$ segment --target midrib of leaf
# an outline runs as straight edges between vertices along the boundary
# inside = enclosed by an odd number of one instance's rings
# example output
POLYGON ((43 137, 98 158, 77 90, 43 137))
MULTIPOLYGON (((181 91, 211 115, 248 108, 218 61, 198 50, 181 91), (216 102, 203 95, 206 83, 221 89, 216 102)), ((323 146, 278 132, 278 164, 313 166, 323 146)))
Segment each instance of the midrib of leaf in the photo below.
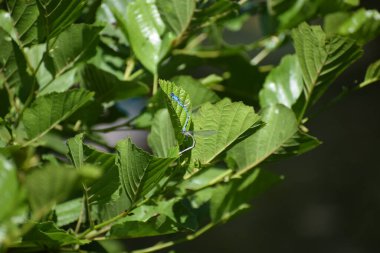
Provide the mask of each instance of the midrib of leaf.
MULTIPOLYGON (((316 75, 314 79, 310 78, 312 81, 311 86, 309 91, 308 89, 308 94, 305 95, 307 95, 306 100, 299 116, 298 120, 299 124, 302 120, 304 115, 305 114, 310 102, 310 99, 314 89, 317 85, 318 80, 322 73, 324 67, 331 53, 331 51, 330 53, 326 44, 325 37, 324 42, 324 46, 326 46, 326 51, 324 48, 323 50, 326 54, 326 55, 323 60, 320 67, 317 71, 316 75)), ((310 68, 307 68, 308 74, 309 76, 313 76, 310 73, 310 68)), ((304 52, 304 56, 305 54, 306 48, 304 45, 302 48, 304 52)), ((314 59, 314 65, 316 61, 314 59)))
MULTIPOLYGON (((282 144, 286 142, 285 140, 284 142, 283 142, 269 150, 266 155, 257 160, 253 163, 244 167, 236 172, 233 176, 234 178, 238 178, 245 173, 262 162, 277 150, 282 146, 282 144)), ((271 136, 270 141, 266 142, 267 144, 268 147, 272 141, 274 134, 273 134, 276 129, 274 128, 271 133, 271 136)), ((247 153, 248 149, 245 149, 244 152, 247 153)), ((257 149, 260 147, 258 146, 255 148, 257 149)), ((248 154, 246 154, 246 157, 248 157, 248 154)), ((287 141, 289 139, 288 137, 287 141)))
POLYGON ((133 208, 136 203, 137 199, 139 196, 141 189, 142 185, 143 185, 142 183, 144 180, 145 175, 147 170, 148 170, 150 165, 152 161, 153 160, 150 160, 147 165, 143 171, 142 175, 139 179, 139 182, 137 184, 137 188, 134 195, 133 200, 131 197, 131 203, 132 201, 131 208, 133 208))
MULTIPOLYGON (((83 105, 83 103, 79 103, 74 106, 71 111, 66 112, 60 119, 58 119, 50 125, 51 126, 39 134, 35 137, 24 144, 21 146, 24 147, 28 146, 35 141, 40 138, 52 129, 61 121, 67 118, 72 112, 73 111, 75 111, 83 105)), ((50 112, 50 120, 48 121, 51 121, 52 115, 50 112)), ((49 107, 50 111, 52 108, 53 107, 49 107)))
MULTIPOLYGON (((236 140, 236 138, 234 139, 230 136, 232 131, 229 131, 227 138, 227 140, 230 139, 232 139, 228 142, 218 150, 215 152, 214 156, 210 157, 210 159, 208 159, 206 163, 209 163, 214 159, 230 145, 236 140)), ((234 121, 236 117, 238 109, 234 111, 233 119, 229 124, 229 129, 231 129, 232 124, 234 121)), ((220 123, 218 126, 218 130, 220 133, 220 123)), ((222 118, 222 114, 224 113, 221 113, 220 118, 222 118)), ((247 119, 247 117, 244 118, 247 119)))

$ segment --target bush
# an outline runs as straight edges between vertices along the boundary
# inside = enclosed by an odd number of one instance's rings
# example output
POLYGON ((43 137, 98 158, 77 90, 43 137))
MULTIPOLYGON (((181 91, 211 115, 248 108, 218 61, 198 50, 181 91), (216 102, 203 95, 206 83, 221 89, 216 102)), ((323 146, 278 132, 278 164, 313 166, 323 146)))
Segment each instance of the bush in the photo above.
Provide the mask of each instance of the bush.
MULTIPOLYGON (((109 249, 111 240, 166 235, 165 242, 135 252, 151 252, 195 239, 210 229, 229 220, 248 208, 251 199, 283 180, 281 176, 264 168, 272 162, 299 155, 316 148, 321 143, 307 131, 306 124, 310 111, 338 76, 363 54, 363 46, 380 34, 380 15, 377 11, 360 8, 358 1, 300 1, 270 0, 265 3, 251 1, 205 0, 153 0, 117 1, 99 0, 47 1, 41 0, 19 1, 10 0, 0 3, 0 198, 0 248, 16 251, 64 250, 78 250, 90 247, 109 249), (250 21, 257 25, 258 39, 244 44, 228 43, 225 35, 241 30, 250 21), (261 64, 266 58, 288 44, 293 44, 296 53, 283 55, 277 66, 261 64), (134 143, 146 144, 140 140, 136 132, 147 133, 148 147, 140 148, 134 143), (130 136, 113 143, 119 130, 125 130, 130 136), (309 25, 306 21, 323 22, 323 29, 317 25, 309 25)), ((336 100, 351 92, 380 81, 380 59, 369 66, 361 83, 346 87, 336 100)))

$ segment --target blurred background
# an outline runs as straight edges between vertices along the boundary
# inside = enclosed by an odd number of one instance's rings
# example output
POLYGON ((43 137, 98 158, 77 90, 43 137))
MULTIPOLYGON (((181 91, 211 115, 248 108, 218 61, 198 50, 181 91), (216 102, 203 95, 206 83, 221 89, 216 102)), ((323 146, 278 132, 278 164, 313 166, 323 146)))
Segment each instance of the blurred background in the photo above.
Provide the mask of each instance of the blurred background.
MULTIPOLYGON (((234 252, 285 253, 298 252, 351 253, 380 252, 380 127, 380 85, 377 83, 359 91, 352 93, 327 110, 319 113, 306 124, 312 134, 324 142, 320 147, 304 155, 283 161, 267 168, 285 176, 285 180, 279 185, 252 202, 253 208, 222 226, 218 227, 193 241, 175 247, 178 252, 191 253, 216 252, 227 253, 234 252)), ((320 107, 342 91, 342 86, 351 86, 362 80, 369 64, 380 58, 380 40, 379 38, 366 45, 364 56, 341 75, 326 95, 325 99, 319 103, 320 107)), ((235 41, 247 40, 255 36, 255 29, 257 25, 253 19, 243 30, 243 33, 235 34, 231 33, 226 36, 235 41)), ((283 54, 293 50, 290 46, 280 50, 281 55, 270 55, 263 64, 277 62, 283 54)), ((380 0, 361 1, 366 8, 380 9, 380 0)))

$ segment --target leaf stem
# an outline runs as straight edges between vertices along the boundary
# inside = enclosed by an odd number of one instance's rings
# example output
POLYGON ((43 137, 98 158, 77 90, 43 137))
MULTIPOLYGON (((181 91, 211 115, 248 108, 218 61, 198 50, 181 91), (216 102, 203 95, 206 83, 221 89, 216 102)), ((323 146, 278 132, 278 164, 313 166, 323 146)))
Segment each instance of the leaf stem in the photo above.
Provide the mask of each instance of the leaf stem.
POLYGON ((126 68, 124 74, 124 79, 127 80, 131 80, 131 74, 135 66, 135 61, 133 57, 129 57, 126 62, 126 68))
POLYGON ((161 243, 159 243, 153 246, 143 249, 135 250, 130 253, 146 253, 153 252, 167 248, 171 247, 178 244, 196 239, 197 238, 215 226, 217 224, 211 223, 210 223, 208 224, 199 230, 192 234, 188 235, 185 237, 175 240, 167 242, 161 243))
MULTIPOLYGON (((78 235, 78 239, 81 239, 86 238, 87 235, 94 231, 98 230, 107 226, 128 215, 129 211, 125 211, 120 214, 102 223, 100 223, 96 225, 92 228, 90 228, 86 230, 82 233, 78 235)), ((107 231, 102 230, 102 234, 103 233, 107 231)), ((92 238, 95 235, 91 235, 92 238)))
POLYGON ((154 96, 156 93, 158 89, 158 75, 156 72, 153 77, 153 84, 152 95, 154 96))

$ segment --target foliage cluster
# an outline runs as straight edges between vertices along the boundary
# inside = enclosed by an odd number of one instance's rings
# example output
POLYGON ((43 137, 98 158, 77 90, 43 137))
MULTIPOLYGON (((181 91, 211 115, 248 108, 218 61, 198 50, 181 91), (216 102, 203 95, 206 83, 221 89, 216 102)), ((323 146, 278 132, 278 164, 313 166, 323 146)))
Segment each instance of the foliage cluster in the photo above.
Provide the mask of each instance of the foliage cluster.
MULTIPOLYGON (((164 242, 135 252, 151 252, 191 240, 249 208, 251 199, 280 181, 282 177, 263 168, 269 163, 307 152, 320 144, 319 140, 309 134, 305 124, 310 110, 342 72, 363 55, 363 45, 380 35, 380 15, 378 11, 361 8, 358 0, 331 0, 303 1, 269 0, 265 2, 218 0, 53 0, 7 0, 0 3, 0 249, 28 250, 84 249, 95 243, 110 250, 109 240, 175 234, 164 242), (121 139, 115 146, 107 140, 107 133, 120 130, 148 132, 149 149, 142 150, 129 138, 121 139), (247 23, 254 23, 260 32, 258 39, 244 44, 228 43, 224 34, 242 30, 247 23), (262 60, 288 43, 293 45, 296 53, 284 55, 277 66, 262 65, 262 60), (324 25, 308 25, 311 20, 324 25)), ((361 83, 348 89, 354 91, 380 80, 380 60, 370 65, 361 83)))

